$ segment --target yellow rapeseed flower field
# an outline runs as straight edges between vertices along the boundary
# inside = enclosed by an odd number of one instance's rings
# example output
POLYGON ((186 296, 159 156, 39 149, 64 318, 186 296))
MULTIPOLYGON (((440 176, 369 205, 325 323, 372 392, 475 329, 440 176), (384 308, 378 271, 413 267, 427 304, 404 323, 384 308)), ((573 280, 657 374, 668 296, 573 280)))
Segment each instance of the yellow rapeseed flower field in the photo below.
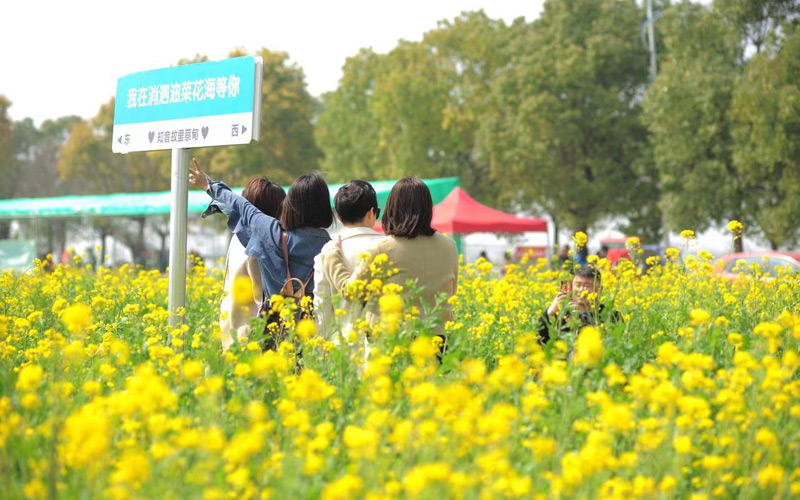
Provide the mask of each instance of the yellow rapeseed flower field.
POLYGON ((623 322, 557 335, 543 348, 536 334, 539 316, 556 294, 564 271, 551 271, 544 260, 509 266, 502 276, 485 261, 462 266, 458 294, 450 300, 456 319, 445 324, 445 346, 436 334, 436 317, 403 300, 403 291, 381 268, 391 264, 381 259, 372 266, 379 277, 350 286, 347 294, 365 297, 381 321, 353 321, 343 309, 334 316, 348 330, 334 335, 307 321, 293 327, 290 303, 282 303, 290 332, 276 351, 263 352, 255 336, 222 352, 219 337, 220 274, 199 264, 190 271, 183 327, 169 327, 166 276, 152 270, 59 267, 48 273, 41 266, 23 274, 0 275, 0 486, 1 498, 222 499, 299 498, 347 499, 650 498, 800 498, 800 285, 797 275, 759 276, 756 270, 732 283, 716 275, 710 254, 682 259, 674 249, 643 274, 626 262, 612 270, 600 259, 605 289, 596 300, 620 311, 623 322), (366 363, 364 335, 370 338, 366 363))

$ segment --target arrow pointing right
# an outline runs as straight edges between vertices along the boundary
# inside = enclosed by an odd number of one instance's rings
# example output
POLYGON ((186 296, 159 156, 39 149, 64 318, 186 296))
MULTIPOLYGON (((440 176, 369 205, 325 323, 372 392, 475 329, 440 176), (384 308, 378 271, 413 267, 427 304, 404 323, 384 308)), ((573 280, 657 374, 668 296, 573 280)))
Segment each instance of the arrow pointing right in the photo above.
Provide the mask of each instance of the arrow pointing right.
POLYGON ((241 133, 244 134, 247 130, 246 126, 242 125, 241 128, 241 133))

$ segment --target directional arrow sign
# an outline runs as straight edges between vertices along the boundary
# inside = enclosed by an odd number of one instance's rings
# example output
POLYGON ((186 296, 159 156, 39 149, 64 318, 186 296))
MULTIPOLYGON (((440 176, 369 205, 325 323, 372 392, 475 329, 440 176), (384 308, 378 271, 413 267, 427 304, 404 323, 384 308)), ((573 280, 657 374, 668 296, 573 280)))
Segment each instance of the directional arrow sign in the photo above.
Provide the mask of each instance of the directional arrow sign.
POLYGON ((253 139, 258 140, 260 113, 262 62, 258 57, 240 57, 221 61, 179 66, 130 74, 119 79, 116 96, 113 135, 119 138, 112 142, 112 150, 117 153, 239 144, 247 144, 253 139), (233 137, 231 130, 235 124, 241 131, 233 137))

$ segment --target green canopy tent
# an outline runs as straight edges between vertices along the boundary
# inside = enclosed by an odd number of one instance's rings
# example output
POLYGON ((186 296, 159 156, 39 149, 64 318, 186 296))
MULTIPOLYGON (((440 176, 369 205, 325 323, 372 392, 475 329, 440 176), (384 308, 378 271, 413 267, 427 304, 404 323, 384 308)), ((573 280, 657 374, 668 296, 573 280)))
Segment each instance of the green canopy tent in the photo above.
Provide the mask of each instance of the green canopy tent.
MULTIPOLYGON (((47 218, 76 218, 88 216, 125 217, 168 214, 170 209, 170 191, 144 193, 119 193, 106 195, 68 196, 48 198, 25 198, 0 200, 0 219, 47 218)), ((431 191, 434 204, 441 202, 459 183, 458 177, 435 179, 423 179, 431 191)), ((207 207, 210 200, 207 194, 201 191, 190 191, 188 199, 188 213, 200 213, 207 207)), ((396 181, 377 181, 372 183, 377 193, 380 207, 384 207, 390 191, 396 181)), ((331 200, 341 184, 330 184, 331 200)), ((234 189, 240 193, 243 187, 234 189)))

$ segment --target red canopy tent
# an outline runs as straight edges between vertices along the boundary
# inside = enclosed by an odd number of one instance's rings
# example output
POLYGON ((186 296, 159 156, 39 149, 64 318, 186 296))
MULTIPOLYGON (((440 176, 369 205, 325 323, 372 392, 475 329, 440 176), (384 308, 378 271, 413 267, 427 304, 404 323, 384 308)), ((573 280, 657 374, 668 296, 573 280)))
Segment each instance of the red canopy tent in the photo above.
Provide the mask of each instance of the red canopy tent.
POLYGON ((480 204, 459 187, 455 187, 445 199, 434 207, 432 225, 436 230, 450 234, 464 234, 478 232, 505 232, 509 233, 532 232, 547 232, 547 222, 541 219, 515 216, 480 204))
MULTIPOLYGON (((533 232, 547 232, 547 222, 541 219, 526 217, 520 217, 496 210, 481 204, 468 195, 462 188, 456 186, 446 197, 443 201, 434 206, 432 225, 436 230, 452 235, 479 232, 510 233, 533 232)), ((381 225, 378 221, 375 226, 375 230, 382 230, 381 225)))

